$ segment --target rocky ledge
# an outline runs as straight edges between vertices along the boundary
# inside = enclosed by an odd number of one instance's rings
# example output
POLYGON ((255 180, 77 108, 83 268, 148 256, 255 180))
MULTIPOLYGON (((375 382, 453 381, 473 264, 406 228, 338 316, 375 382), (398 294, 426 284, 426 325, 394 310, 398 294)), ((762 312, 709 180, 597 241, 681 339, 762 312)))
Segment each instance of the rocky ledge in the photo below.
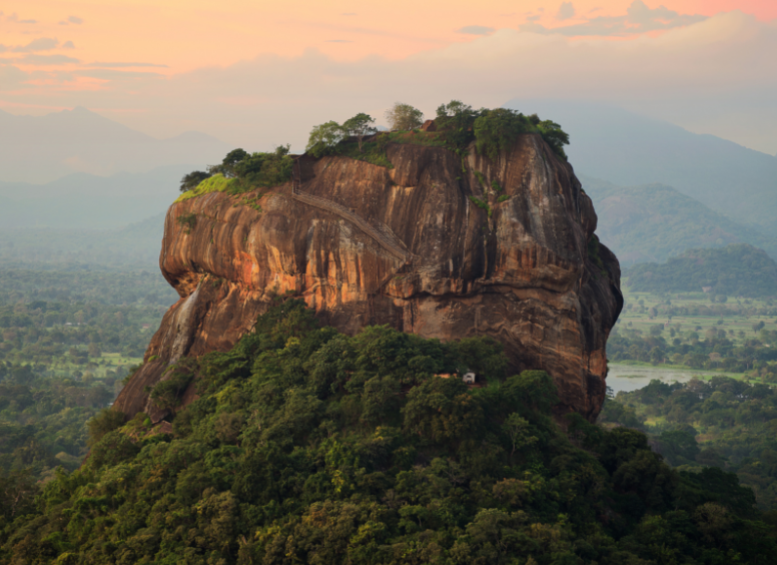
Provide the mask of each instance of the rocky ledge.
MULTIPOLYGON (((399 330, 447 340, 487 334, 503 342, 513 370, 542 369, 553 375, 562 402, 555 408, 557 416, 573 410, 595 420, 605 398, 607 366, 605 344, 622 306, 619 265, 615 256, 594 237, 598 217, 570 167, 537 134, 526 134, 496 160, 478 155, 473 146, 464 158, 444 147, 412 143, 412 133, 407 143, 390 143, 385 151, 392 169, 345 157, 298 158, 293 180, 283 185, 236 196, 215 192, 173 204, 167 214, 160 260, 161 271, 182 297, 169 309, 149 346, 143 365, 120 394, 113 407, 131 416, 143 410, 157 423, 168 414, 150 403, 147 391, 163 378, 165 368, 182 357, 229 349, 278 295, 293 295, 304 300, 324 323, 351 334, 368 325, 387 324, 399 330)), ((184 393, 183 406, 195 396, 192 386, 184 393)))

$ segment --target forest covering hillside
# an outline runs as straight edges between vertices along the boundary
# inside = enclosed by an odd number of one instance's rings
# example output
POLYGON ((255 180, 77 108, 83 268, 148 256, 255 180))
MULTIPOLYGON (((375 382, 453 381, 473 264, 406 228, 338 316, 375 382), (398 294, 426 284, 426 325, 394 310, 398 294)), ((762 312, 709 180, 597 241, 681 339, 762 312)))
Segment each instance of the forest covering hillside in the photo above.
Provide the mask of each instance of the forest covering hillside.
POLYGON ((668 122, 646 117, 616 106, 589 102, 547 99, 513 100, 504 105, 513 108, 526 108, 543 115, 551 115, 564 126, 572 142, 567 152, 578 173, 624 186, 642 186, 658 183, 668 186, 741 225, 752 226, 772 238, 777 237, 777 224, 774 219, 777 208, 777 196, 774 180, 777 175, 777 160, 774 156, 741 146, 734 142, 710 135, 696 134, 668 122))
MULTIPOLYGON (((149 340, 169 305, 177 299, 177 295, 157 271, 133 270, 132 262, 116 265, 127 255, 113 255, 111 265, 79 265, 78 260, 90 260, 90 250, 77 233, 51 245, 76 243, 67 255, 59 256, 46 246, 45 238, 17 241, 16 247, 0 246, 0 474, 25 471, 35 478, 51 477, 58 465, 70 470, 77 469, 87 452, 87 421, 113 401, 131 367, 140 362, 149 340), (20 251, 17 257, 8 257, 3 251, 20 251), (24 253, 31 249, 40 248, 40 253, 24 253), (74 264, 66 264, 67 256, 74 258, 74 264)), ((103 247, 94 243, 92 260, 107 258, 99 253, 100 248, 110 257, 111 240, 106 240, 103 247)))
POLYGON ((619 392, 615 399, 607 401, 599 419, 603 423, 612 422, 646 431, 651 439, 651 444, 671 465, 698 473, 706 466, 719 466, 738 475, 742 483, 754 489, 760 507, 767 509, 777 509, 777 397, 777 389, 761 384, 749 384, 739 380, 723 377, 714 377, 707 381, 695 379, 687 383, 666 384, 654 379, 647 387, 631 392, 619 392))
POLYGON ((735 221, 711 209, 700 201, 688 196, 669 186, 657 184, 624 187, 583 175, 578 175, 584 188, 594 203, 598 218, 597 232, 601 241, 616 253, 622 266, 648 262, 665 262, 671 257, 680 255, 688 249, 720 247, 735 243, 747 243, 766 250, 773 258, 777 258, 777 239, 764 234, 752 227, 735 221))
POLYGON ((678 257, 671 258, 664 264, 649 263, 634 265, 624 271, 624 277, 628 277, 628 285, 631 291, 640 292, 665 293, 670 292, 696 292, 703 291, 725 296, 760 297, 777 297, 777 264, 762 250, 746 244, 736 244, 720 248, 688 250, 678 257))
POLYGON ((766 563, 777 549, 774 518, 755 509, 752 491, 739 486, 736 476, 710 467, 695 473, 673 471, 652 452, 643 433, 621 427, 608 431, 570 415, 568 436, 560 431, 549 415, 556 396, 551 379, 543 372, 531 371, 508 377, 499 345, 482 337, 447 344, 374 326, 351 338, 320 326, 299 301, 279 303, 230 351, 182 361, 152 392, 155 403, 176 411, 178 392, 194 380, 201 397, 177 412, 170 426, 152 431, 143 413, 127 423, 115 412, 106 412, 91 422, 92 452, 83 468, 39 486, 20 475, 5 478, 2 525, 3 563, 360 563, 531 564, 766 563), (459 379, 435 377, 465 366, 475 369, 488 383, 484 388, 470 388, 459 379))

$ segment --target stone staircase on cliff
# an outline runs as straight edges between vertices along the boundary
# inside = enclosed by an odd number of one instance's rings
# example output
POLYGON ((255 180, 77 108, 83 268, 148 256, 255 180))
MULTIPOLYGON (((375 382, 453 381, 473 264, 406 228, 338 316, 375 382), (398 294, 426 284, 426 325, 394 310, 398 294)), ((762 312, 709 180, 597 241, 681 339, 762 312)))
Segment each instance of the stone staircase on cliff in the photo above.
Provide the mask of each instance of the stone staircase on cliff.
POLYGON ((299 165, 295 163, 292 176, 292 199, 331 213, 350 223, 370 237, 390 254, 407 265, 411 261, 412 256, 401 239, 397 237, 389 227, 382 223, 370 223, 347 208, 331 200, 305 193, 300 190, 300 180, 299 165))

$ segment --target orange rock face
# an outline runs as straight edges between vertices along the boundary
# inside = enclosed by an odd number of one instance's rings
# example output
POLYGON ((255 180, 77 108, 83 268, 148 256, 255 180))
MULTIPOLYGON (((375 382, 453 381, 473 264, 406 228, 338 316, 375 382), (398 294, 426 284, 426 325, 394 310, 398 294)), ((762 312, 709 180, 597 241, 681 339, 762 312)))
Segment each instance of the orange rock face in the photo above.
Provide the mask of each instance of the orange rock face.
POLYGON ((594 420, 605 398, 606 339, 622 308, 619 266, 615 255, 592 239, 598 218, 568 163, 558 158, 538 135, 527 134, 496 161, 477 154, 473 146, 464 159, 443 147, 408 144, 389 144, 387 152, 393 170, 344 157, 300 158, 294 183, 238 196, 213 193, 171 205, 167 215, 160 264, 163 274, 182 297, 166 314, 146 353, 145 363, 121 393, 113 406, 129 415, 145 410, 157 422, 166 415, 151 404, 144 390, 163 378, 164 367, 182 357, 229 349, 267 307, 273 295, 289 293, 304 300, 323 322, 351 334, 368 325, 387 324, 399 330, 448 341, 485 333, 503 342, 514 371, 543 368, 555 378, 561 400, 556 414, 574 410, 594 420), (177 217, 196 214, 194 226, 182 224, 177 217))

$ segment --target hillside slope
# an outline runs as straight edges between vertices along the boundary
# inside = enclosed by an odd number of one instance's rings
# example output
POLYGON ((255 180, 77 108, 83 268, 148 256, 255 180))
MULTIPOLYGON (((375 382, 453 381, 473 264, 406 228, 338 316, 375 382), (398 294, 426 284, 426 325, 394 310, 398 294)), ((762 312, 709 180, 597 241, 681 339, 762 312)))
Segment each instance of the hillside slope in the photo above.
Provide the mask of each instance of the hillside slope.
POLYGON ((704 288, 715 294, 730 296, 759 297, 777 297, 777 264, 764 251, 745 244, 736 244, 721 248, 688 250, 678 257, 671 258, 664 264, 649 263, 636 265, 626 271, 629 281, 629 288, 634 291, 659 293, 668 292, 699 292, 704 288))
POLYGON ((10 115, 0 109, 0 146, 4 147, 0 155, 0 181, 11 182, 47 183, 76 172, 107 176, 122 172, 141 173, 154 169, 174 165, 190 165, 201 166, 215 161, 230 148, 218 139, 199 132, 187 132, 169 139, 156 139, 81 107, 39 116, 10 115))
POLYGON ((538 112, 542 115, 552 115, 570 135, 571 144, 566 151, 579 173, 623 186, 647 185, 657 183, 669 186, 743 225, 754 227, 773 238, 777 236, 777 158, 710 135, 695 134, 669 123, 641 116, 613 106, 575 101, 549 100, 513 100, 504 105, 528 113, 538 112))
POLYGON ((592 198, 599 217, 597 232, 602 241, 614 251, 623 265, 645 262, 662 262, 689 249, 705 247, 721 247, 735 243, 746 243, 766 250, 773 258, 777 258, 777 240, 711 210, 700 202, 681 193, 670 187, 657 184, 633 187, 620 187, 599 179, 580 175, 580 179, 587 194, 592 198))
POLYGON ((3 229, 18 228, 84 229, 91 230, 117 229, 165 212, 170 202, 178 193, 177 187, 182 176, 191 170, 192 165, 171 165, 143 173, 122 173, 106 177, 80 173, 71 174, 52 182, 40 185, 20 182, 12 183, 0 182, 0 225, 3 229))
POLYGON ((194 381, 200 398, 178 412, 172 424, 152 430, 144 413, 126 424, 111 411, 92 421, 92 453, 81 469, 41 486, 18 477, 0 490, 0 563, 116 563, 205 564, 437 565, 606 565, 670 563, 767 563, 777 550, 774 529, 754 507, 753 492, 739 486, 736 477, 711 467, 696 473, 675 473, 650 450, 644 434, 623 427, 610 431, 588 424, 576 414, 567 419, 572 436, 562 433, 550 417, 550 408, 557 400, 552 380, 540 370, 504 377, 505 360, 486 338, 448 345, 382 327, 368 328, 352 337, 321 327, 299 301, 287 301, 272 308, 232 350, 183 361, 171 370, 169 379, 154 387, 154 400, 162 407, 176 402, 176 391, 194 381), (488 388, 470 388, 459 379, 434 377, 467 363, 490 378, 488 388))

